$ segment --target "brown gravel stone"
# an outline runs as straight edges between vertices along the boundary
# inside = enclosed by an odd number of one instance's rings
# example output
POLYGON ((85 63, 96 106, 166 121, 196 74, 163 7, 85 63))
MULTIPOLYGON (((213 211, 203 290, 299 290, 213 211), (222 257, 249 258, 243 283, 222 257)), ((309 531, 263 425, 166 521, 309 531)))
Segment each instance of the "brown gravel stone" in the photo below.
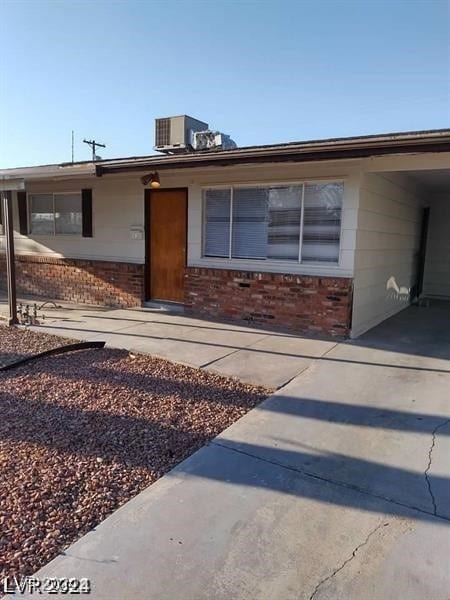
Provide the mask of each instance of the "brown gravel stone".
POLYGON ((65 339, 56 336, 35 332, 23 327, 8 327, 0 323, 0 367, 18 360, 27 356, 72 343, 74 343, 78 340, 65 339))
MULTIPOLYGON (((0 554, 0 577, 31 574, 111 513, 260 402, 269 391, 199 370, 143 355, 129 355, 127 351, 104 349, 83 351, 42 359, 11 371, 0 373, 0 554)), ((35 353, 69 341, 28 331, 0 327, 0 356, 35 353)))

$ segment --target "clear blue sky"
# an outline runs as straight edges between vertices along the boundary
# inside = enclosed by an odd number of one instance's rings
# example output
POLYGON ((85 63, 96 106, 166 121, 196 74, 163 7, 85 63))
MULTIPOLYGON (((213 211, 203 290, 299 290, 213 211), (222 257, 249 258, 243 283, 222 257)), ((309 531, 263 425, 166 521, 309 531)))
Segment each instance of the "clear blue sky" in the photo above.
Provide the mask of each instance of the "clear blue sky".
POLYGON ((99 0, 1 0, 0 5, 0 168, 71 160, 71 129, 75 130, 75 160, 90 159, 90 149, 80 141, 86 136, 107 143, 107 149, 100 153, 104 158, 152 154, 154 117, 185 113, 206 121, 213 127, 232 135, 240 146, 317 138, 450 127, 449 0, 259 0, 109 1, 99 0))

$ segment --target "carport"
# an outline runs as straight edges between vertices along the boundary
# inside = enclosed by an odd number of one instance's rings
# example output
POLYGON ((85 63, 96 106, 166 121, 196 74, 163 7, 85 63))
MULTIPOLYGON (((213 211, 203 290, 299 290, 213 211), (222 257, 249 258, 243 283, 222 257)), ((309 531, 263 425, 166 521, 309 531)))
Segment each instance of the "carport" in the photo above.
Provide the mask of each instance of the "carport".
MULTIPOLYGON (((438 306, 437 315, 450 314, 450 168, 432 169, 432 160, 421 167, 416 157, 414 168, 409 169, 366 172, 361 180, 356 247, 352 328, 352 338, 358 336, 414 303, 424 309, 416 313, 416 319, 420 320, 430 306, 438 306)), ((395 168, 395 160, 391 159, 391 166, 395 168)))

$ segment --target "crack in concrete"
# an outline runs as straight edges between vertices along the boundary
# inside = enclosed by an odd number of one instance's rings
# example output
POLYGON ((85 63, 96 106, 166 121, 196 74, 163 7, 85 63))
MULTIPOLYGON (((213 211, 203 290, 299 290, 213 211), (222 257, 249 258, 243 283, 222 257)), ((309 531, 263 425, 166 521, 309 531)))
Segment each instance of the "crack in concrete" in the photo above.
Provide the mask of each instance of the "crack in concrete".
POLYGON ((356 485, 319 475, 313 472, 289 465, 283 464, 277 461, 261 457, 241 449, 229 446, 225 443, 221 443, 221 440, 215 438, 206 445, 214 445, 224 449, 244 455, 249 457, 275 466, 287 470, 292 471, 302 476, 357 492, 361 494, 387 502, 403 508, 416 511, 423 514, 435 517, 442 520, 450 522, 450 518, 439 514, 435 514, 432 512, 410 504, 367 490, 356 485))
POLYGON ((366 537, 364 541, 357 546, 352 552, 351 556, 348 558, 337 568, 329 575, 321 580, 316 586, 310 596, 309 600, 313 600, 319 590, 321 586, 334 577, 341 571, 353 560, 360 549, 366 545, 367 545, 371 537, 380 529, 389 525, 390 524, 385 522, 380 524, 371 531, 366 537))
POLYGON ((424 473, 432 504, 433 506, 433 514, 438 517, 436 499, 433 492, 430 479, 428 474, 430 470, 432 463, 432 454, 435 446, 436 438, 437 431, 441 428, 450 423, 450 419, 449 419, 437 425, 432 432, 432 442, 429 449, 428 454, 428 463, 426 469, 424 473))

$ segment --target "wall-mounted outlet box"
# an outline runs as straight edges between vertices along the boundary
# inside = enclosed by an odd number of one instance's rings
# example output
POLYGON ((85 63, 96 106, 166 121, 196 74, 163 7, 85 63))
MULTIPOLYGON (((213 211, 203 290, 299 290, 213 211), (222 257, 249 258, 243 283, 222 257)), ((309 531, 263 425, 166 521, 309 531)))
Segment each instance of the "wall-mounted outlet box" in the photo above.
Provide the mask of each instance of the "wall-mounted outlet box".
POLYGON ((143 240, 144 238, 144 228, 141 226, 131 226, 130 229, 130 238, 133 240, 143 240))

